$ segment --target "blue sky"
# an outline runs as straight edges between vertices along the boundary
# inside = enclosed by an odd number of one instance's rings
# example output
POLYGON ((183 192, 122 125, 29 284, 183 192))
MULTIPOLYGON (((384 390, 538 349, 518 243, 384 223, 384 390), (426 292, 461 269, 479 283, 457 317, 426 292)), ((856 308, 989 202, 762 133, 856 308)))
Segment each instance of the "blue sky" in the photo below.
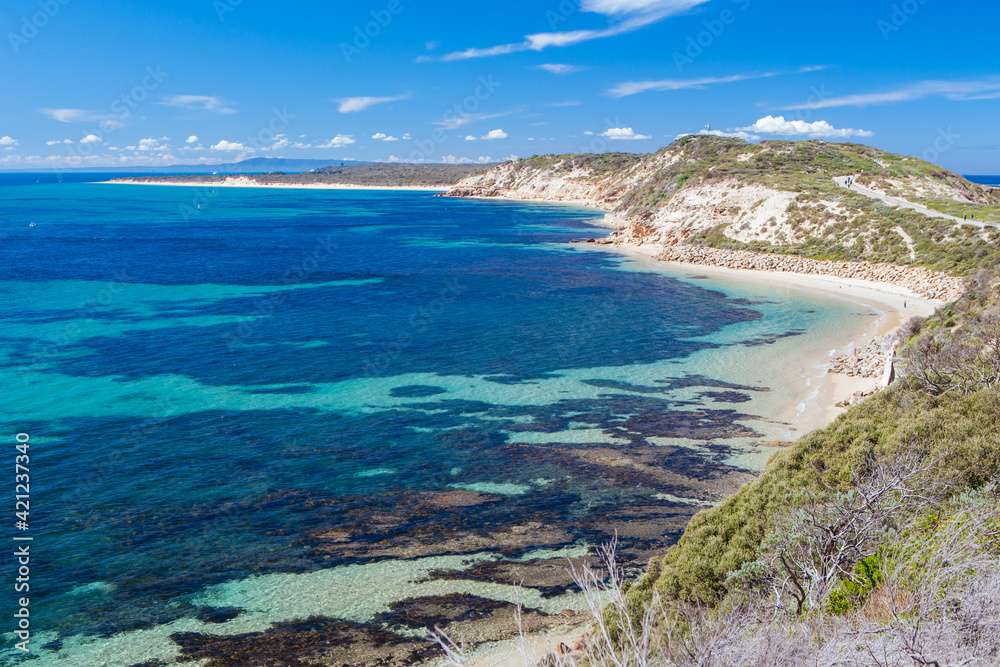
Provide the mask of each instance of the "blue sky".
POLYGON ((657 150, 681 134, 708 131, 757 139, 808 138, 860 142, 929 159, 961 173, 1000 173, 1000 54, 995 46, 1000 4, 927 0, 815 3, 755 0, 571 0, 455 2, 400 0, 277 3, 260 0, 6 0, 0 8, 0 70, 3 74, 3 103, 0 107, 0 168, 216 163, 257 156, 437 162, 490 161, 548 153, 657 150))

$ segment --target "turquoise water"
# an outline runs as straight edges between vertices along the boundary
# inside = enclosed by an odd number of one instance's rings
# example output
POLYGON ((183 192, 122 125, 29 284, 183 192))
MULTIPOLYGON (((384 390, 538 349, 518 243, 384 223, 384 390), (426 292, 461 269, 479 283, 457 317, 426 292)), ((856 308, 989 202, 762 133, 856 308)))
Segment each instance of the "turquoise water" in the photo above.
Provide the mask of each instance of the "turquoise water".
MULTIPOLYGON (((441 198, 413 192, 220 189, 42 182, 0 176, 0 352, 1 420, 12 458, 15 433, 31 435, 32 654, 0 653, 6 663, 85 665, 173 664, 191 636, 266 632, 274 623, 316 617, 370 625, 397 599, 458 593, 512 601, 510 582, 436 575, 498 562, 532 562, 582 554, 640 515, 660 517, 648 534, 622 535, 622 554, 637 567, 676 538, 688 517, 752 471, 767 453, 754 442, 789 437, 788 407, 809 397, 800 350, 821 349, 867 322, 871 309, 833 298, 663 271, 566 242, 601 234, 594 212, 563 206, 441 198)), ((534 608, 553 613, 580 605, 571 592, 527 587, 520 595, 534 608)), ((0 596, 2 617, 12 618, 15 595, 0 596)))

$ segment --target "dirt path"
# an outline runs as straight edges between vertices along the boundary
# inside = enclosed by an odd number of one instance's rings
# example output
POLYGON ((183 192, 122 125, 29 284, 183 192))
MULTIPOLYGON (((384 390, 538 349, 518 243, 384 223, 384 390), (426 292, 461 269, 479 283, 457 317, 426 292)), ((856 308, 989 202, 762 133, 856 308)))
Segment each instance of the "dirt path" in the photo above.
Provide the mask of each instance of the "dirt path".
MULTIPOLYGON (((870 198, 879 200, 889 205, 916 211, 930 217, 946 219, 959 224, 967 224, 982 229, 989 227, 997 227, 997 224, 968 221, 948 214, 939 212, 905 200, 880 194, 857 184, 852 184, 849 189, 870 198)), ((847 183, 849 176, 833 178, 840 187, 848 188, 847 183)))

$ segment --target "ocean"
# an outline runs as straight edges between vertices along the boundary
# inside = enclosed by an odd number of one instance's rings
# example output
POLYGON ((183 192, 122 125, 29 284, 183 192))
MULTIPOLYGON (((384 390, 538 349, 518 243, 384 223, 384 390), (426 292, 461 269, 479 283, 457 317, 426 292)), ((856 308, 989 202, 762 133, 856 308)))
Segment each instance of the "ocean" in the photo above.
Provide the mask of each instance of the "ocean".
MULTIPOLYGON (((17 565, 7 548, 0 608, 3 664, 97 666, 305 664, 311 660, 416 661, 431 655, 423 630, 435 624, 465 633, 471 643, 511 637, 514 602, 525 604, 532 629, 557 628, 584 605, 564 567, 618 534, 620 560, 632 576, 676 540, 693 513, 717 502, 759 471, 777 442, 797 438, 793 423, 814 401, 823 369, 804 360, 853 343, 880 313, 868 306, 830 295, 670 269, 570 241, 606 235, 599 213, 573 206, 440 198, 428 192, 209 188, 110 185, 41 175, 0 175, 0 355, 3 437, 12 471, 19 432, 29 437, 30 512, 23 530, 10 515, 7 539, 30 536, 30 572, 30 654, 13 648, 20 594, 12 592, 17 565)), ((5 493, 14 512, 14 476, 5 493)))

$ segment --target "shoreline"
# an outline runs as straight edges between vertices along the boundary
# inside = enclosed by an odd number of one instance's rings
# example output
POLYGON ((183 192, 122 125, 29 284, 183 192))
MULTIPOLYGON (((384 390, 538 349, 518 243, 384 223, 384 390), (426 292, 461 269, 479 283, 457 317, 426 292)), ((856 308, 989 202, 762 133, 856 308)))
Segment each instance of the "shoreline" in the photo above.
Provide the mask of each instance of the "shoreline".
MULTIPOLYGON (((863 378, 827 372, 834 359, 851 347, 860 348, 868 342, 895 332, 912 316, 926 317, 948 302, 923 296, 905 287, 892 284, 827 275, 741 269, 658 259, 663 247, 650 245, 582 243, 577 246, 593 251, 610 251, 640 263, 655 262, 650 268, 664 269, 682 278, 695 274, 749 281, 847 300, 879 313, 878 317, 838 342, 834 349, 816 350, 795 360, 794 364, 817 372, 807 380, 799 397, 807 407, 799 412, 798 399, 781 418, 788 419, 795 440, 814 430, 826 427, 850 408, 837 404, 858 392, 871 392, 881 390, 882 377, 863 378)), ((523 646, 518 638, 486 644, 468 654, 470 667, 519 667, 521 649, 534 661, 558 652, 560 642, 571 646, 587 632, 588 623, 581 623, 574 628, 525 635, 523 646)), ((769 458, 783 447, 765 447, 765 457, 769 458)), ((430 667, 443 667, 446 661, 440 659, 424 663, 430 667)), ((615 226, 604 218, 603 224, 615 226)))
MULTIPOLYGON (((823 370, 809 378, 802 401, 813 403, 804 410, 786 415, 797 438, 817 428, 824 428, 849 408, 836 405, 857 393, 881 389, 881 377, 867 378, 827 372, 835 357, 852 348, 859 348, 870 341, 895 332, 911 317, 926 317, 948 302, 923 296, 907 288, 889 283, 875 282, 837 276, 734 268, 659 259, 663 247, 632 244, 585 244, 588 249, 613 251, 628 257, 648 261, 655 261, 657 266, 685 273, 691 272, 776 286, 848 300, 881 313, 875 320, 850 336, 851 340, 840 340, 834 349, 813 352, 796 360, 805 373, 808 369, 823 370)), ((798 409, 798 403, 788 410, 798 409)))
POLYGON ((230 176, 219 182, 185 182, 163 181, 143 181, 132 179, 126 179, 96 182, 96 184, 123 185, 137 185, 191 187, 252 188, 297 189, 330 190, 383 190, 433 192, 447 192, 451 187, 433 186, 393 186, 329 183, 296 184, 290 183, 258 182, 249 177, 236 177, 230 176))

